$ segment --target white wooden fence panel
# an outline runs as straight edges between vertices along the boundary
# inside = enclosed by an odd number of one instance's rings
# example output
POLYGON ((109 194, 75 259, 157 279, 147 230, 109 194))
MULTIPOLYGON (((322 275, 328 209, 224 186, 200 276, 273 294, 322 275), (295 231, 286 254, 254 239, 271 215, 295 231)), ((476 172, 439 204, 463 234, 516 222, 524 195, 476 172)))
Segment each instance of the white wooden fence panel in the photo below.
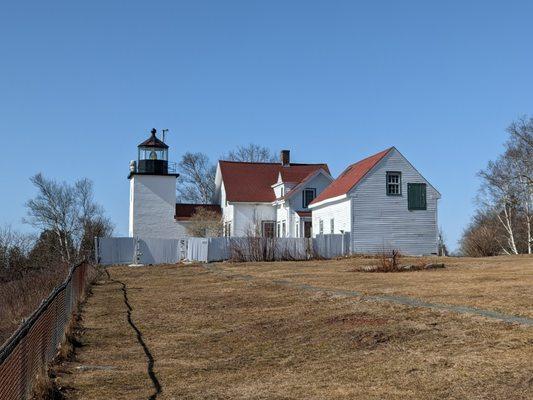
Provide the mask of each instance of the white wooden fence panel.
MULTIPOLYGON (((130 264, 134 262, 134 256, 136 244, 136 238, 126 237, 113 237, 109 238, 97 238, 97 256, 100 264, 104 265, 121 264, 130 264)), ((180 239, 143 238, 139 238, 139 249, 142 254, 140 258, 140 262, 145 265, 154 264, 164 264, 175 263, 180 260, 179 251, 179 245, 180 239)))
POLYGON ((97 259, 99 263, 103 265, 120 264, 128 264, 133 262, 134 250, 134 238, 128 237, 106 237, 106 238, 97 238, 97 259))
POLYGON ((208 238, 196 238, 190 237, 188 239, 187 256, 187 260, 192 261, 208 262, 208 252, 209 242, 208 238))
POLYGON ((318 235, 313 239, 313 243, 315 254, 320 257, 328 259, 330 258, 339 257, 350 253, 350 233, 343 234, 336 234, 318 235))
MULTIPOLYGON (((191 261, 206 262, 223 261, 231 258, 231 241, 246 241, 246 238, 228 238, 224 237, 210 238, 195 238, 191 237, 178 239, 144 238, 139 238, 139 249, 141 253, 140 262, 145 265, 154 264, 169 264, 176 263, 185 259, 191 261)), ((309 258, 313 255, 323 258, 332 258, 345 255, 350 253, 350 233, 343 234, 320 235, 313 239, 301 238, 280 238, 276 239, 275 259, 285 259, 304 260, 309 258)), ((97 238, 97 252, 99 263, 104 265, 119 264, 128 264, 133 263, 136 239, 128 237, 117 237, 113 238, 97 238)))

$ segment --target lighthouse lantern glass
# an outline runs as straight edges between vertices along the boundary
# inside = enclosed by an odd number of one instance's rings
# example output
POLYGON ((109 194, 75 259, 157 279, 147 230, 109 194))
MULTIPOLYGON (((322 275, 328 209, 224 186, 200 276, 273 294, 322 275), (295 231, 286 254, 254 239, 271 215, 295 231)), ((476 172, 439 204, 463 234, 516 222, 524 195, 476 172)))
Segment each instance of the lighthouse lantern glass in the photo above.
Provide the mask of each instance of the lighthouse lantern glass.
POLYGON ((141 160, 159 160, 168 161, 168 154, 167 149, 158 148, 152 147, 140 147, 139 150, 138 159, 141 160))

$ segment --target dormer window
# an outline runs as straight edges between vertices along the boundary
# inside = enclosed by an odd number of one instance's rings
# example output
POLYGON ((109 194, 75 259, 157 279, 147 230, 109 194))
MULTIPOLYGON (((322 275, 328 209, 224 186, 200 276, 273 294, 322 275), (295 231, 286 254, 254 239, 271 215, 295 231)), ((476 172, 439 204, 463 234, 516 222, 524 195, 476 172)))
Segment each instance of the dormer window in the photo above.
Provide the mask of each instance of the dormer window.
POLYGON ((386 194, 389 196, 401 196, 401 172, 393 171, 388 171, 386 174, 386 194))
POLYGON ((283 197, 285 193, 283 185, 280 190, 280 197, 283 197))
POLYGON ((302 191, 303 200, 303 208, 308 208, 308 205, 313 201, 316 196, 316 189, 314 188, 307 188, 302 191))

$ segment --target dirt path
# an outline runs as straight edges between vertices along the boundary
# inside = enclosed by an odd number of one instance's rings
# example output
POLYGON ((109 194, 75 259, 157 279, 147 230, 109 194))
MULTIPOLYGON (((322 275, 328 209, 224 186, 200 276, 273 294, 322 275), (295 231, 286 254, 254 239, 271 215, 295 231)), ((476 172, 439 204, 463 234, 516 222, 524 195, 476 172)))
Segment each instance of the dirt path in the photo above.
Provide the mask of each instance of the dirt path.
POLYGON ((359 291, 325 287, 320 287, 307 284, 298 283, 288 280, 257 278, 251 275, 233 273, 213 264, 202 264, 203 267, 210 271, 226 277, 240 279, 247 281, 257 280, 260 281, 267 281, 277 285, 281 285, 312 292, 322 292, 335 295, 349 297, 357 297, 363 300, 368 300, 382 302, 386 302, 415 307, 420 307, 438 311, 448 311, 461 314, 474 315, 514 324, 519 324, 529 326, 533 326, 533 318, 512 315, 489 310, 466 306, 462 306, 433 303, 410 297, 394 295, 366 295, 359 291))
POLYGON ((110 281, 118 284, 121 286, 121 290, 123 294, 124 302, 126 309, 127 319, 129 324, 135 333, 138 342, 144 352, 147 359, 147 373, 154 387, 154 393, 150 395, 149 400, 155 400, 162 390, 160 383, 154 371, 154 358, 150 350, 144 341, 143 334, 134 322, 132 316, 133 308, 130 303, 128 297, 127 285, 121 281, 112 279, 108 271, 106 269, 107 276, 110 281))

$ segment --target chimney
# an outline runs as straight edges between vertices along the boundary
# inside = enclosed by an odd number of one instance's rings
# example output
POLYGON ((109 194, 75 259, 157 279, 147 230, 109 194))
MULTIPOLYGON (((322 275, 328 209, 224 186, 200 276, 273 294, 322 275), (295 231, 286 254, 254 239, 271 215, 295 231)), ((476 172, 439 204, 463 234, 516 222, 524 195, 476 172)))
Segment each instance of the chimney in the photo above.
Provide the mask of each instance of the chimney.
POLYGON ((280 157, 281 164, 284 166, 290 166, 290 150, 281 150, 280 157))

